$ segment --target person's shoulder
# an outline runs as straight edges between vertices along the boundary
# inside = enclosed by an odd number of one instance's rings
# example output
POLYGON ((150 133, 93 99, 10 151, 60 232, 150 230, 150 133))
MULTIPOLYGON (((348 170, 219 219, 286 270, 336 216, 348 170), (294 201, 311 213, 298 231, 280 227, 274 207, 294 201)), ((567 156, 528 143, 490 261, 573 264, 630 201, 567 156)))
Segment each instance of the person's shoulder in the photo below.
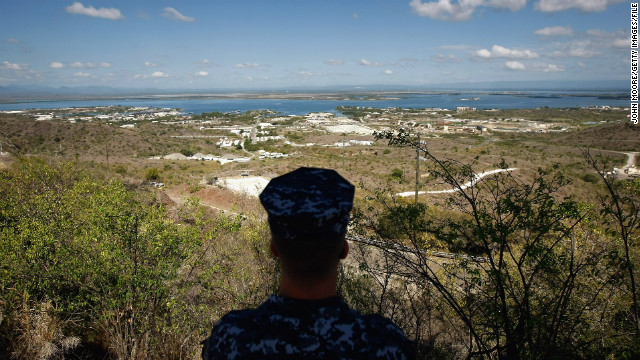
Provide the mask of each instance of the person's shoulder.
POLYGON ((366 345, 370 347, 370 354, 374 354, 376 358, 387 359, 410 359, 414 358, 414 351, 413 342, 407 338, 401 328, 396 325, 392 320, 379 314, 362 314, 354 310, 356 320, 361 326, 362 331, 365 333, 366 345))
MULTIPOLYGON (((241 310, 234 310, 230 311, 219 319, 213 326, 212 333, 228 333, 230 332, 229 328, 238 327, 243 328, 247 327, 248 323, 255 321, 255 315, 258 309, 243 309, 241 310)), ((231 331, 232 333, 235 331, 231 331)))
POLYGON ((393 341, 400 339, 401 340, 406 339, 404 333, 401 328, 396 325, 393 321, 379 314, 360 314, 359 318, 367 332, 373 335, 374 334, 380 337, 380 340, 384 341, 386 339, 393 341))

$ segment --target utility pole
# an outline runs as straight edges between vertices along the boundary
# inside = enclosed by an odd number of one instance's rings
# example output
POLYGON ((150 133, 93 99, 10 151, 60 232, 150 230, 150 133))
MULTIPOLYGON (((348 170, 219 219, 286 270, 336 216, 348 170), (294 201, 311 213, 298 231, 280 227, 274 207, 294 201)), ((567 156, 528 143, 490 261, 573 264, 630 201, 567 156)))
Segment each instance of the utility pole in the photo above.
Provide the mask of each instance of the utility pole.
POLYGON ((346 133, 343 133, 343 137, 342 152, 342 167, 343 173, 345 170, 345 143, 346 133))
POLYGON ((420 158, 419 153, 420 155, 420 136, 419 132, 417 137, 416 154, 416 172, 415 193, 415 204, 419 203, 418 202, 418 193, 419 183, 420 173, 419 168, 420 158))

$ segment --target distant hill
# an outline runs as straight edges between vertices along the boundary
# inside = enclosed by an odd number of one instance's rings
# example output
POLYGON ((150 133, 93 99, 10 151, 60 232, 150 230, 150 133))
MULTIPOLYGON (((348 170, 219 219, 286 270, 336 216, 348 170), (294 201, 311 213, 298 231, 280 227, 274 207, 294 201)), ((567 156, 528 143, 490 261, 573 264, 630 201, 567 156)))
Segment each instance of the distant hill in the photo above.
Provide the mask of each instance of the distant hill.
POLYGON ((622 151, 640 151, 640 125, 635 125, 630 123, 617 123, 601 125, 560 135, 555 135, 551 141, 563 145, 571 145, 583 148, 622 151))

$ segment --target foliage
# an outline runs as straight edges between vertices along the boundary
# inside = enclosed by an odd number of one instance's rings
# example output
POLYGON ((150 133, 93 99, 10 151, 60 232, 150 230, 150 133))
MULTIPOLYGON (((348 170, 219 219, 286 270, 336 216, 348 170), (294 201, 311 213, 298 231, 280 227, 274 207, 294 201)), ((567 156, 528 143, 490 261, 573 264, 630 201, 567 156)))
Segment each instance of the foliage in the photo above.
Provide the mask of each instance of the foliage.
POLYGON ((259 272, 248 275, 253 266, 247 266, 247 274, 241 272, 241 264, 258 264, 262 272, 273 272, 270 258, 256 249, 266 247, 256 239, 264 233, 256 232, 250 237, 252 226, 240 235, 241 218, 207 218, 196 200, 189 200, 177 210, 173 221, 164 207, 154 201, 155 195, 130 192, 118 179, 106 182, 93 178, 70 163, 50 164, 38 159, 19 159, 9 168, 0 172, 0 299, 3 320, 0 329, 0 343, 8 346, 7 357, 32 358, 31 344, 49 344, 51 357, 63 354, 52 347, 72 346, 71 339, 82 339, 82 346, 75 350, 81 352, 90 345, 119 359, 168 358, 193 357, 211 325, 209 318, 218 318, 221 314, 216 308, 230 309, 246 303, 253 303, 248 294, 263 294, 265 289, 272 289, 272 278, 259 272), (202 298, 193 295, 204 284, 216 284, 215 289, 225 288, 231 296, 217 300, 213 291, 202 298), (220 263, 210 257, 211 248, 229 264, 223 271, 210 273, 220 263), (215 242, 225 236, 235 244, 233 249, 215 242), (32 329, 51 329, 47 338, 32 329), (49 320, 40 322, 44 313, 49 320), (240 277, 244 288, 238 287, 240 277), (257 255, 262 261, 252 260, 257 255))
POLYGON ((628 318, 635 333, 636 339, 640 340, 640 308, 635 266, 632 252, 637 248, 636 239, 637 233, 640 228, 640 177, 634 180, 616 181, 608 177, 600 167, 599 162, 590 153, 588 149, 584 149, 583 154, 587 162, 595 169, 605 185, 606 193, 598 195, 601 205, 600 214, 603 218, 605 231, 612 237, 622 242, 622 253, 616 253, 613 258, 618 265, 622 273, 626 273, 627 281, 623 284, 627 286, 631 301, 631 306, 628 318))
POLYGON ((190 157, 194 155, 194 152, 192 150, 185 148, 184 148, 180 150, 180 152, 181 154, 187 157, 190 157))
POLYGON ((392 178, 398 181, 402 181, 404 174, 402 170, 397 168, 394 168, 391 173, 390 175, 391 177, 392 178))
MULTIPOLYGON (((508 171, 478 180, 472 166, 436 158, 427 150, 426 145, 406 132, 377 134, 392 145, 418 148, 431 163, 429 171, 432 177, 448 184, 456 191, 429 206, 398 202, 386 191, 373 191, 355 212, 354 227, 361 236, 382 240, 376 247, 395 260, 379 266, 377 277, 390 273, 413 282, 417 288, 429 289, 430 306, 440 310, 420 323, 429 322, 433 336, 425 338, 418 330, 418 322, 407 332, 416 334, 416 341, 433 345, 437 338, 440 346, 458 348, 464 356, 485 358, 534 359, 599 357, 615 351, 621 358, 638 351, 633 323, 637 317, 625 309, 635 309, 632 255, 617 255, 614 233, 601 229, 616 228, 600 221, 593 205, 581 204, 559 195, 569 181, 557 166, 538 170, 532 180, 526 182, 508 171), (618 279, 627 272, 630 290, 620 289, 618 279), (458 253, 441 253, 442 248, 458 253), (475 186, 462 186, 469 181, 475 186)), ((603 203, 601 215, 615 220, 622 217, 609 212, 617 207, 612 203, 603 203)), ((425 308, 424 297, 414 290, 406 293, 415 297, 412 308, 425 308)), ((624 224, 637 232, 637 223, 624 216, 624 224)), ((627 201, 622 212, 626 214, 637 210, 627 201)), ((369 266, 363 266, 364 273, 376 276, 369 266)), ((378 293, 384 293, 387 286, 378 285, 378 293)), ((628 249, 631 254, 635 245, 629 243, 628 249)), ((496 166, 505 170, 508 166, 503 163, 496 166)))
POLYGON ((159 179, 160 178, 159 171, 157 168, 149 168, 145 173, 145 179, 148 181, 155 181, 159 179))

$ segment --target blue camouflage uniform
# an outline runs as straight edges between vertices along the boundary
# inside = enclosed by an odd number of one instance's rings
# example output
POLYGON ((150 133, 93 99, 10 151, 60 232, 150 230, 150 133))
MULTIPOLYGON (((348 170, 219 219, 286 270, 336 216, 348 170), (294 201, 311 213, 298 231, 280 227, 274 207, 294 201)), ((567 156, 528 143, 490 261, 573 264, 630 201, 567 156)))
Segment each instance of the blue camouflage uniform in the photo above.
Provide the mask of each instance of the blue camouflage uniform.
POLYGON ((205 342, 202 356, 204 360, 223 359, 413 359, 413 352, 410 341, 406 339, 401 330, 389 320, 377 314, 363 315, 352 309, 339 297, 333 297, 321 300, 299 300, 273 295, 257 309, 233 311, 224 316, 213 328, 211 335, 205 342))
MULTIPOLYGON (((204 360, 221 359, 409 359, 414 357, 411 344, 399 328, 389 320, 379 315, 363 315, 349 307, 341 298, 337 296, 319 300, 302 300, 273 295, 259 307, 255 309, 232 311, 220 319, 214 326, 210 337, 204 341, 202 356, 204 360)), ((353 202, 355 187, 333 170, 313 168, 301 168, 271 180, 259 197, 267 213, 270 230, 274 236, 298 243, 309 241, 315 242, 342 236, 346 233, 353 202)))

